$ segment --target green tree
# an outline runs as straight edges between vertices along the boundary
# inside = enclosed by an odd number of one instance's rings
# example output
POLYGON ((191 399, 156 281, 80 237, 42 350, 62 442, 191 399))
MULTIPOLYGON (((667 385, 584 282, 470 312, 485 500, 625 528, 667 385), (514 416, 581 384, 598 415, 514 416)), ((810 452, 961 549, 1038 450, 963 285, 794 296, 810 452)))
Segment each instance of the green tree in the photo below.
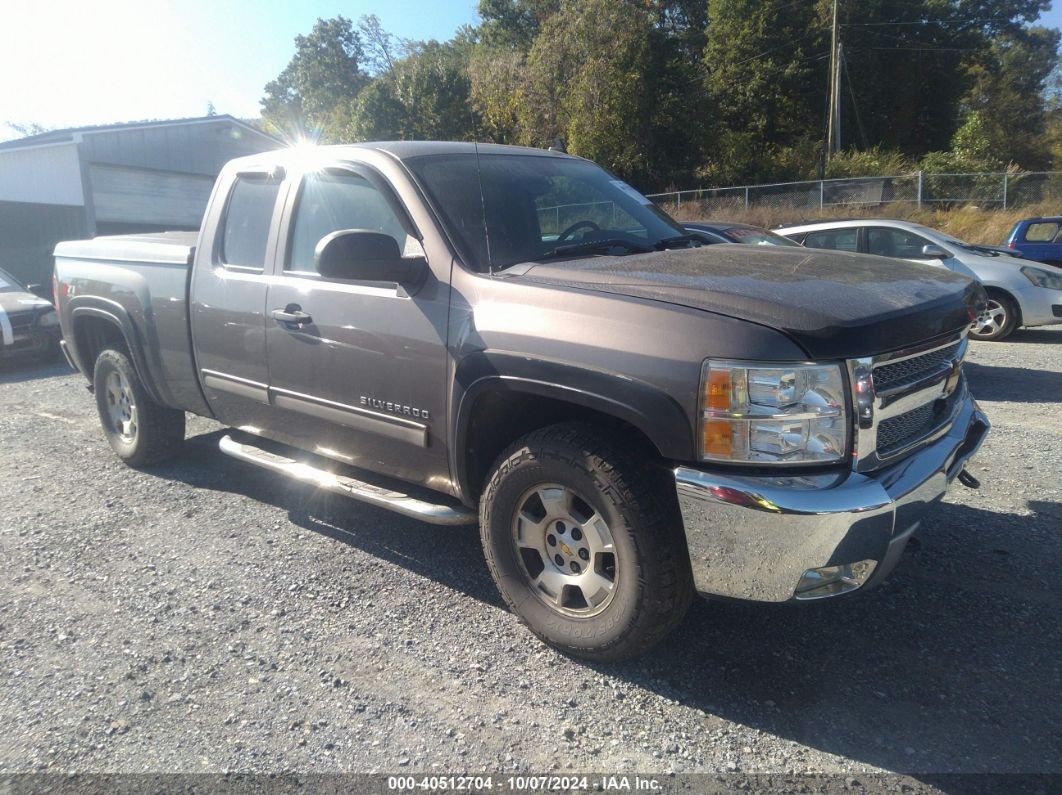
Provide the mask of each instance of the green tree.
POLYGON ((976 116, 984 137, 994 156, 1004 162, 1013 162, 1027 169, 1047 168, 1051 160, 1050 147, 1045 138, 1047 119, 1045 92, 1048 80, 1058 62, 1059 30, 1031 27, 1017 32, 1000 34, 992 42, 990 49, 981 54, 969 67, 972 85, 964 101, 969 118, 976 116))
POLYGON ((527 102, 520 110, 522 130, 532 134, 528 144, 546 146, 558 136, 566 139, 569 150, 640 181, 649 175, 650 40, 653 21, 644 6, 611 0, 565 0, 557 13, 545 20, 528 56, 528 72, 531 84, 527 102))
POLYGON ((318 19, 309 35, 295 37, 295 55, 276 80, 266 85, 264 97, 261 101, 263 119, 274 129, 293 137, 300 134, 318 132, 324 140, 329 140, 353 99, 369 79, 362 67, 363 51, 360 37, 349 19, 340 16, 330 20, 318 19))
POLYGON ((706 104, 713 115, 708 172, 715 181, 726 182, 787 177, 774 168, 779 150, 820 139, 825 105, 825 61, 829 48, 825 2, 800 4, 741 0, 709 0, 707 38, 704 57, 706 104))
POLYGON ((557 12, 560 6, 560 0, 480 0, 478 9, 481 20, 479 35, 487 46, 494 48, 513 49, 526 53, 531 47, 545 19, 557 12))
POLYGON ((468 65, 472 43, 459 38, 445 43, 432 41, 411 45, 411 51, 404 57, 391 63, 371 84, 362 91, 350 107, 348 116, 341 128, 341 139, 347 140, 421 139, 426 140, 468 140, 474 136, 474 120, 470 99, 471 86, 468 65))

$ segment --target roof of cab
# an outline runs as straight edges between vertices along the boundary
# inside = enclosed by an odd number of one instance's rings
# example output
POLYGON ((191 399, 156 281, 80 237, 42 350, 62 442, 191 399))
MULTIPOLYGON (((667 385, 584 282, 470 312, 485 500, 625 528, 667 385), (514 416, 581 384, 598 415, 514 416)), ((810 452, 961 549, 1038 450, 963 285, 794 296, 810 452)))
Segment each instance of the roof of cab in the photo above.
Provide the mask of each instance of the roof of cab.
POLYGON ((404 160, 427 155, 478 154, 483 156, 498 155, 516 155, 578 159, 563 152, 535 148, 484 143, 433 141, 387 141, 332 145, 303 145, 252 155, 235 160, 230 163, 238 169, 259 167, 263 165, 284 165, 290 161, 317 157, 333 160, 342 160, 346 155, 358 160, 357 153, 367 150, 383 152, 399 160, 404 160))

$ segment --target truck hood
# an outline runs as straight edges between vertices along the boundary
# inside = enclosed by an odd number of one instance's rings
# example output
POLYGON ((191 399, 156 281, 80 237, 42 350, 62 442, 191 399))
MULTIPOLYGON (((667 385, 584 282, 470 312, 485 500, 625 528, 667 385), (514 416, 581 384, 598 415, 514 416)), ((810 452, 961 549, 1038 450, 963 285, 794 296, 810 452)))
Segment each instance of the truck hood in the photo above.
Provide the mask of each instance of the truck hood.
POLYGON ((815 358, 853 358, 902 348, 969 326, 984 295, 979 283, 947 270, 880 257, 810 249, 723 244, 624 256, 601 256, 561 262, 535 263, 510 268, 501 275, 531 283, 596 291, 669 303, 755 322, 785 332, 815 358))

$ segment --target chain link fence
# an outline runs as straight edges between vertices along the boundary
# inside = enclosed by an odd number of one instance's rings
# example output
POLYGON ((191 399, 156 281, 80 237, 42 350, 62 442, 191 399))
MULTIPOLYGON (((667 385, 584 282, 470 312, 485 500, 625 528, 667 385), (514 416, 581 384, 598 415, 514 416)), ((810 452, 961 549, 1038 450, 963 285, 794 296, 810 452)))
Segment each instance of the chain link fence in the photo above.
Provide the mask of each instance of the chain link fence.
POLYGON ((904 175, 833 179, 688 190, 648 195, 654 202, 676 211, 720 215, 728 210, 747 209, 757 207, 826 210, 833 207, 881 206, 893 203, 906 203, 918 205, 972 205, 1006 209, 1052 201, 1062 202, 1062 172, 1013 172, 945 174, 918 172, 904 175))

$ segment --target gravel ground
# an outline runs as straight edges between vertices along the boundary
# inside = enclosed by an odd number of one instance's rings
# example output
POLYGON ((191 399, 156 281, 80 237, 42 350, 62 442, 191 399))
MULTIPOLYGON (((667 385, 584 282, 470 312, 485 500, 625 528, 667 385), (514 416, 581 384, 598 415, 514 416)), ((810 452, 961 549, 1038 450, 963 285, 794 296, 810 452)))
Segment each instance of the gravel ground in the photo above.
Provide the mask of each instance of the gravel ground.
POLYGON ((676 634, 645 659, 613 667, 579 664, 541 645, 504 609, 485 568, 475 528, 436 528, 293 484, 221 455, 218 425, 194 418, 182 458, 139 473, 119 464, 104 442, 83 379, 61 365, 7 367, 0 372, 0 544, 3 564, 0 607, 0 773, 40 771, 571 772, 843 773, 897 771, 922 777, 949 772, 1062 773, 1062 633, 1058 569, 1062 554, 1062 329, 1019 332, 1006 344, 974 343, 968 369, 972 387, 996 427, 970 470, 983 482, 978 492, 955 485, 944 505, 934 510, 887 584, 860 597, 810 605, 763 606, 698 601, 676 634))

